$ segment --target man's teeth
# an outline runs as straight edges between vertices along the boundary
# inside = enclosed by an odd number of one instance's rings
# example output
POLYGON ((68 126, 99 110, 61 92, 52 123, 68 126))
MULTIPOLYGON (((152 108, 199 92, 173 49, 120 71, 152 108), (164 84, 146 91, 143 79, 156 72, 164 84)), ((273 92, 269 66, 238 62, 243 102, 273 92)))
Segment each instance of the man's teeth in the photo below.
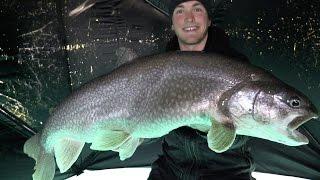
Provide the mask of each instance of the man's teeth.
POLYGON ((197 29, 197 27, 187 27, 183 29, 186 31, 192 31, 197 29))

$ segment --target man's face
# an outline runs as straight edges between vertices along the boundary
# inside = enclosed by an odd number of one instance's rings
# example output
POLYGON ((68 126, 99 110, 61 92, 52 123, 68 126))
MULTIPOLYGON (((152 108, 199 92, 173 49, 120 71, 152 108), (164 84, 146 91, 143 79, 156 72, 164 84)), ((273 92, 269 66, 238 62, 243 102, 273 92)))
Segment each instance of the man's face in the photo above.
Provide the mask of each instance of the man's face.
POLYGON ((172 20, 172 28, 175 32, 178 38, 179 42, 184 44, 185 45, 193 45, 198 44, 204 41, 204 40, 207 36, 207 32, 208 28, 210 25, 211 21, 209 20, 207 12, 204 6, 200 2, 196 1, 188 1, 178 5, 175 9, 173 13, 172 20))

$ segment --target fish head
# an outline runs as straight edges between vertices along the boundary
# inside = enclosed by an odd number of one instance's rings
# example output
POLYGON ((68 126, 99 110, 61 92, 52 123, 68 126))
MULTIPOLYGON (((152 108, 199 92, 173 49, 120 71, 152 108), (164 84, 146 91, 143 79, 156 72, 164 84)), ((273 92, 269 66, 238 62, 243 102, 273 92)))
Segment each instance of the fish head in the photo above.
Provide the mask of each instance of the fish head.
POLYGON ((238 124, 239 131, 242 134, 269 140, 291 146, 296 146, 308 144, 308 138, 300 132, 298 129, 301 125, 310 120, 318 117, 318 112, 316 108, 308 98, 300 92, 293 88, 281 82, 275 82, 258 82, 245 87, 239 91, 230 104, 235 104, 237 101, 241 103, 241 114, 239 109, 239 105, 232 105, 230 111, 231 113, 236 115, 238 124))

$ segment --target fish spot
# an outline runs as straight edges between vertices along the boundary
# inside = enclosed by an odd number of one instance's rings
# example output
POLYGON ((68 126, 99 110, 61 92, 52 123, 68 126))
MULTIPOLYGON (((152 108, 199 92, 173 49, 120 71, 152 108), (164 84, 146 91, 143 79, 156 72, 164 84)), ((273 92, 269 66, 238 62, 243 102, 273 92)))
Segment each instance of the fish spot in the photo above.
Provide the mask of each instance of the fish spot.
POLYGON ((255 74, 251 74, 250 76, 252 81, 258 81, 259 79, 257 75, 255 74))

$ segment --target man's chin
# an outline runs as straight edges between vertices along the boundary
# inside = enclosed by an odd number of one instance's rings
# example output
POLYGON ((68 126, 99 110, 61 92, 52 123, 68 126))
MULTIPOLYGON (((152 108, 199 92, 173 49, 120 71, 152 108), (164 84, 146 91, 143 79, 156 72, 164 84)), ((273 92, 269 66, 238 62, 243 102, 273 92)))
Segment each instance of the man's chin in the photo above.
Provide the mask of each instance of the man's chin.
POLYGON ((190 33, 184 33, 186 34, 181 33, 181 35, 179 39, 180 43, 182 43, 186 45, 196 45, 200 43, 205 40, 205 36, 203 36, 197 33, 196 34, 190 33))
POLYGON ((201 42, 201 38, 191 38, 189 37, 185 40, 179 41, 183 44, 188 45, 195 45, 200 43, 201 42))

